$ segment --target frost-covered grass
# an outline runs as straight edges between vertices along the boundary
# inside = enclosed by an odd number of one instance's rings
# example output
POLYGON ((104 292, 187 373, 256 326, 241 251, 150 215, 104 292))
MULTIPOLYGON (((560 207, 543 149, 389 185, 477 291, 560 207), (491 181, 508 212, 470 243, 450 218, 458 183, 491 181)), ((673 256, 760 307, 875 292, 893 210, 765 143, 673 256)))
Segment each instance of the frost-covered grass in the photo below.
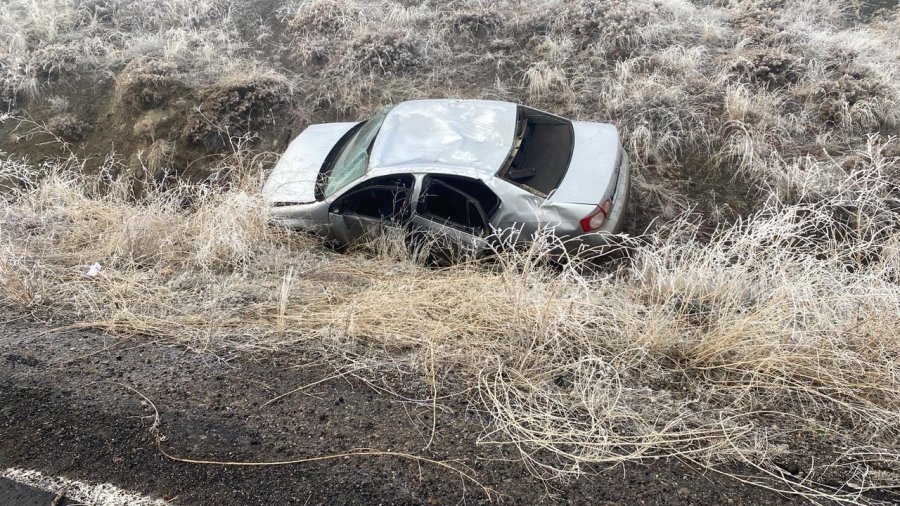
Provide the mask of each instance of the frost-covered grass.
POLYGON ((832 192, 807 203, 784 204, 773 199, 750 218, 703 235, 689 216, 669 221, 631 249, 630 258, 611 271, 575 262, 553 268, 540 241, 528 251, 506 251, 487 264, 465 263, 441 269, 423 267, 391 244, 352 254, 335 254, 308 237, 267 227, 253 157, 236 155, 222 162, 231 174, 229 189, 183 184, 135 200, 127 189, 79 174, 79 166, 45 166, 37 179, 32 169, 7 159, 4 180, 17 181, 16 190, 8 189, 0 229, 0 277, 5 308, 34 318, 95 328, 120 336, 145 335, 205 352, 297 352, 364 374, 391 367, 421 373, 424 382, 436 374, 439 395, 463 391, 480 401, 490 421, 481 442, 516 446, 537 475, 552 478, 589 472, 591 465, 663 457, 680 457, 711 468, 739 460, 777 479, 764 484, 815 498, 857 499, 856 492, 890 487, 898 478, 896 437, 900 434, 900 367, 897 343, 900 320, 900 218, 894 179, 898 161, 881 156, 883 145, 873 140, 854 172, 837 168, 832 192), (844 451, 816 455, 803 470, 807 480, 795 480, 776 465, 798 436, 844 451), (95 261, 105 266, 97 277, 85 275, 95 261))
MULTIPOLYGON (((579 475, 598 465, 660 457, 684 458, 715 470, 735 460, 758 469, 751 481, 817 499, 866 502, 865 491, 895 488, 898 476, 900 279, 900 147, 900 55, 898 14, 860 24, 836 2, 823 0, 659 1, 425 2, 410 6, 388 1, 321 0, 284 2, 276 12, 258 13, 246 2, 14 0, 0 15, 0 86, 8 103, 24 107, 40 101, 70 122, 42 126, 73 136, 79 119, 60 91, 44 97, 49 86, 85 72, 113 73, 119 93, 136 118, 152 114, 174 88, 192 90, 206 111, 227 110, 234 90, 249 90, 269 103, 289 104, 298 123, 337 117, 358 118, 384 105, 405 99, 444 96, 517 100, 573 118, 616 122, 635 163, 634 214, 656 219, 653 233, 635 241, 628 259, 598 269, 576 262, 549 268, 544 247, 501 254, 489 264, 465 263, 442 269, 424 268, 391 241, 365 251, 337 255, 310 238, 269 228, 258 191, 267 163, 239 142, 227 143, 210 182, 167 182, 136 197, 112 154, 98 175, 85 175, 74 155, 38 167, 3 154, 0 178, 4 197, 0 228, 0 277, 4 307, 36 318, 100 328, 118 335, 146 335, 207 352, 293 351, 320 357, 357 372, 397 366, 436 379, 438 395, 465 391, 490 415, 482 442, 516 446, 537 475, 552 478, 579 475), (692 213, 708 196, 693 188, 698 180, 743 185, 751 208, 735 215, 723 201, 692 213), (789 475, 779 463, 800 454, 801 475, 789 475), (813 442, 815 458, 791 445, 797 439, 813 442), (235 82, 235 69, 266 69, 259 80, 246 72, 235 82), (84 276, 94 261, 105 266, 98 277, 84 276)), ((165 168, 180 139, 159 137, 140 159, 149 172, 165 168)))
POLYGON ((203 88, 233 81, 236 76, 266 75, 291 92, 289 120, 300 124, 336 118, 358 119, 385 105, 422 97, 479 97, 519 101, 573 118, 616 122, 637 165, 638 182, 649 195, 663 188, 665 206, 651 198, 638 201, 652 213, 671 216, 692 205, 677 174, 695 179, 736 177, 751 187, 790 187, 796 183, 778 179, 808 159, 842 162, 847 153, 865 148, 868 134, 900 134, 900 49, 895 41, 900 19, 896 13, 861 24, 850 7, 828 0, 627 1, 595 0, 421 2, 408 5, 390 1, 324 0, 286 0, 267 12, 254 3, 231 0, 78 1, 74 0, 12 0, 0 15, 0 89, 7 107, 55 98, 44 93, 84 72, 117 76, 117 93, 145 110, 166 106, 172 98, 159 90, 193 90, 194 107, 206 102, 203 88))

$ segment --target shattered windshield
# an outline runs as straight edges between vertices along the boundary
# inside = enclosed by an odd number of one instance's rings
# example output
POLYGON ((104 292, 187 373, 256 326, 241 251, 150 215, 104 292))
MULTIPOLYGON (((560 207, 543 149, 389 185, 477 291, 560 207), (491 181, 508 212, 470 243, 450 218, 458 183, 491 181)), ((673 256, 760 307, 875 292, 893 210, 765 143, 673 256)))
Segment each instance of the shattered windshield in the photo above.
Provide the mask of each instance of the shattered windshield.
POLYGON ((385 118, 391 108, 384 109, 367 121, 345 145, 336 159, 328 176, 323 192, 326 198, 334 194, 341 189, 364 175, 368 165, 370 149, 385 118))

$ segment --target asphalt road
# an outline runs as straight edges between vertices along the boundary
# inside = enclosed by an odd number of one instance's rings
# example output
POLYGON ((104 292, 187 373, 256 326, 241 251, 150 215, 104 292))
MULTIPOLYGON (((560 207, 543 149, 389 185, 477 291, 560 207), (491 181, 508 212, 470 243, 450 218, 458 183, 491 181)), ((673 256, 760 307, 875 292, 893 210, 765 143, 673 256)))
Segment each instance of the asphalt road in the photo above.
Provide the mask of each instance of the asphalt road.
MULTIPOLYGON (((478 444, 483 427, 480 411, 461 395, 443 401, 432 426, 433 405, 415 400, 428 398, 427 385, 418 377, 384 377, 384 385, 408 385, 402 395, 382 392, 376 378, 367 383, 345 377, 323 382, 335 369, 307 363, 293 355, 258 356, 222 362, 218 358, 134 338, 115 340, 99 332, 53 330, 39 325, 9 322, 0 329, 0 469, 37 470, 48 494, 2 482, 0 504, 50 504, 57 489, 65 488, 72 503, 103 495, 105 504, 155 505, 165 501, 178 505, 331 504, 488 504, 502 497, 505 503, 694 505, 699 504, 801 504, 805 501, 709 473, 673 459, 596 469, 583 479, 557 483, 552 489, 528 472, 513 447, 478 444), (288 462, 311 457, 334 456, 359 448, 375 450, 375 455, 331 458, 289 465, 243 467, 220 462, 288 462), (386 454, 422 455, 431 461, 446 461, 472 474, 478 485, 447 468, 386 454), (306 384, 316 387, 270 404, 266 401, 306 384), (219 462, 205 465, 169 459, 160 450, 179 457, 219 462), (154 440, 152 426, 165 440, 154 440), (431 427, 437 429, 429 446, 431 427)), ((735 474, 747 475, 752 469, 727 468, 735 474)))
MULTIPOLYGON (((49 506, 55 498, 55 494, 53 494, 26 486, 4 478, 0 478, 0 505, 31 506, 49 506)), ((63 506, 64 502, 60 501, 56 506, 63 506)))

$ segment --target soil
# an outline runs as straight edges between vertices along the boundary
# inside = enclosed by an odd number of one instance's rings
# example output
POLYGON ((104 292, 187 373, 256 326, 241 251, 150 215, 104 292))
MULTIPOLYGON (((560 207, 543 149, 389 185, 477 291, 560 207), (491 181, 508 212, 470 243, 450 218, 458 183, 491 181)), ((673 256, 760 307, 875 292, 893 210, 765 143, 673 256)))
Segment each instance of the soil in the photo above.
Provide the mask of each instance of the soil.
MULTIPOLYGON (((618 504, 790 504, 800 501, 709 472, 705 473, 677 460, 655 461, 598 470, 570 482, 543 482, 531 475, 511 448, 479 445, 477 441, 483 426, 480 413, 462 397, 438 405, 435 437, 430 445, 432 404, 423 400, 429 393, 415 389, 394 394, 350 376, 335 378, 266 406, 266 401, 291 390, 336 375, 327 364, 309 363, 291 356, 229 357, 205 355, 136 338, 119 340, 92 330, 55 330, 30 323, 7 322, 0 343, 0 466, 32 469, 89 482, 108 482, 130 491, 183 504, 425 504, 486 503, 492 499, 507 503, 618 504), (365 455, 270 467, 191 464, 172 460, 162 454, 152 433, 153 408, 141 394, 159 410, 163 451, 183 458, 223 461, 281 461, 337 454, 361 448, 387 452, 402 452, 452 464, 494 491, 491 497, 453 471, 428 463, 390 456, 365 455)), ((385 384, 424 385, 422 378, 406 378, 384 377, 385 384)), ((0 502, 18 492, 8 484, 0 484, 0 502)), ((748 469, 732 468, 726 471, 752 475, 748 469)))

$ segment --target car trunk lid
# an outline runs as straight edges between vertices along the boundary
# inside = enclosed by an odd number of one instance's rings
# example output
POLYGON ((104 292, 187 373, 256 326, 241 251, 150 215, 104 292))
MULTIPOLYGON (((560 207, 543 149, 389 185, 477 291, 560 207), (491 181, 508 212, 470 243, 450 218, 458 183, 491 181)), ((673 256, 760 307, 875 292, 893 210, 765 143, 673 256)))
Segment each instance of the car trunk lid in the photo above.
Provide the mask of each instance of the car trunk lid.
POLYGON ((619 156, 620 142, 617 129, 611 124, 584 122, 573 122, 574 136, 574 143, 571 161, 563 179, 556 190, 547 198, 547 202, 597 205, 606 198, 611 196, 610 192, 614 190, 619 156))

